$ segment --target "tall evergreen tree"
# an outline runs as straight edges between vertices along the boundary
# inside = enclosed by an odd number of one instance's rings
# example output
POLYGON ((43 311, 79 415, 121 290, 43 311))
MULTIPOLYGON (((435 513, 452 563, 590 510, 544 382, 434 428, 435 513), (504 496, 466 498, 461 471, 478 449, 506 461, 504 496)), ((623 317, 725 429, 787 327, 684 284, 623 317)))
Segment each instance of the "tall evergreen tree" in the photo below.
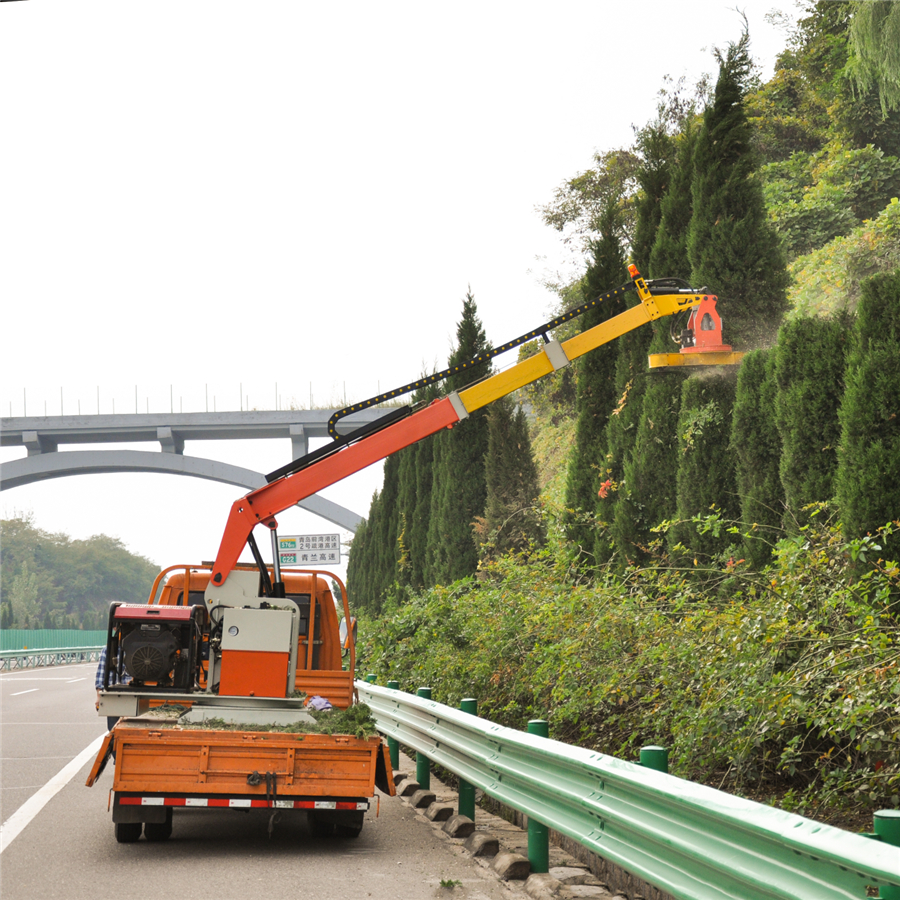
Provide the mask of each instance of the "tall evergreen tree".
MULTIPOLYGON (((846 386, 840 409, 841 436, 836 484, 840 512, 847 536, 860 537, 897 518, 900 492, 900 304, 900 269, 891 274, 878 275, 864 281, 847 365, 846 386)), ((900 560, 900 539, 895 535, 884 540, 884 557, 896 561, 900 560)))
POLYGON ((737 520, 740 514, 734 462, 729 446, 736 380, 735 372, 722 375, 694 376, 683 383, 680 415, 678 424, 680 456, 677 477, 677 516, 680 521, 669 533, 670 548, 674 550, 676 543, 682 543, 694 553, 711 557, 725 549, 732 541, 726 530, 718 533, 694 526, 689 520, 693 517, 709 515, 713 510, 727 520, 737 520))
MULTIPOLYGON (((647 379, 647 355, 653 335, 652 329, 639 328, 618 338, 615 383, 616 406, 607 424, 605 437, 607 448, 609 482, 617 489, 602 489, 598 492, 597 509, 599 519, 610 522, 613 541, 623 559, 627 559, 631 541, 630 529, 623 525, 628 516, 618 516, 618 501, 626 496, 627 486, 624 481, 625 466, 632 453, 641 416, 647 379)), ((635 201, 635 225, 632 252, 633 261, 641 273, 646 273, 662 217, 662 202, 669 188, 675 156, 675 140, 661 111, 655 120, 638 133, 637 146, 642 160, 635 176, 640 189, 635 201)), ((595 549, 596 557, 602 562, 612 550, 607 537, 600 532, 595 549)), ((641 302, 634 296, 632 303, 641 302)))
POLYGON ((793 319, 782 327, 775 350, 776 402, 776 417, 782 445, 780 472, 786 503, 785 527, 792 532, 806 523, 806 517, 802 510, 807 504, 830 500, 834 495, 834 479, 837 467, 837 450, 841 435, 838 411, 844 391, 844 369, 851 327, 846 313, 832 318, 793 319))
MULTIPOLYGON (((484 464, 488 441, 487 411, 483 409, 475 412, 451 430, 442 432, 434 443, 434 472, 431 496, 431 517, 426 554, 428 579, 433 583, 447 583, 472 574, 477 570, 478 556, 473 530, 474 518, 483 514, 486 497, 486 486, 484 464)), ((469 290, 463 304, 463 313, 457 328, 457 344, 447 365, 450 369, 490 350, 473 296, 469 290)), ((449 377, 446 382, 448 391, 456 391, 490 373, 491 361, 484 361, 449 377)))
MULTIPOLYGON (((615 407, 615 372, 617 349, 613 343, 599 347, 577 360, 577 377, 575 446, 570 457, 566 486, 565 503, 567 510, 565 522, 569 539, 588 554, 593 554, 595 547, 595 529, 585 517, 595 511, 599 489, 607 477, 605 430, 609 415, 615 407)), ((627 279, 627 271, 620 237, 618 208, 615 201, 610 201, 602 210, 599 221, 601 237, 592 243, 592 260, 585 277, 587 299, 593 299, 627 279)), ((615 316, 626 308, 624 299, 616 298, 599 304, 584 314, 582 326, 585 331, 615 316)))
POLYGON ((650 260, 662 215, 662 202, 669 188, 675 151, 675 141, 663 119, 659 117, 638 132, 636 145, 641 157, 641 162, 636 174, 639 190, 635 200, 635 225, 632 246, 632 258, 634 263, 643 274, 649 270, 650 260))
POLYGON ((649 274, 652 278, 677 277, 689 280, 691 266, 688 257, 687 246, 693 207, 694 151, 699 133, 699 127, 692 116, 685 120, 684 130, 676 139, 676 160, 671 172, 669 189, 660 200, 660 224, 656 231, 649 262, 649 274))
MULTIPOLYGON (((677 427, 684 376, 681 370, 649 372, 632 448, 625 458, 613 525, 618 550, 626 560, 637 561, 645 556, 652 537, 651 529, 675 515, 678 460, 677 427)), ((651 252, 649 273, 653 278, 674 277, 688 278, 690 268, 687 255, 687 238, 692 212, 693 151, 698 130, 691 116, 686 119, 683 132, 676 138, 677 152, 670 179, 670 186, 660 202, 661 217, 651 252)), ((651 342, 647 352, 673 352, 676 348, 670 336, 671 320, 653 322, 651 342)))
POLYGON ((370 505, 369 518, 360 522, 351 541, 347 567, 347 583, 348 593, 352 604, 362 609, 375 610, 369 583, 369 576, 371 561, 370 557, 369 526, 378 495, 377 491, 370 505))
MULTIPOLYGON (((399 452, 398 530, 397 541, 397 581, 402 586, 423 587, 422 565, 427 537, 428 512, 430 508, 430 495, 433 454, 431 443, 434 438, 431 436, 399 452)), ((414 406, 427 403, 439 396, 438 385, 432 384, 423 387, 414 393, 411 402, 414 406)))
POLYGON ((784 493, 780 477, 781 440, 776 426, 775 407, 776 386, 775 379, 775 353, 771 350, 756 350, 746 355, 739 370, 731 433, 731 452, 735 460, 742 521, 745 534, 744 543, 746 557, 756 569, 761 569, 770 561, 772 547, 780 536, 784 505, 784 493))
POLYGON ((786 310, 788 277, 778 237, 768 222, 761 185, 754 177, 757 165, 750 141, 750 131, 742 99, 752 70, 747 32, 719 58, 719 74, 712 103, 706 110, 694 153, 693 210, 688 238, 688 253, 692 267, 691 281, 697 288, 707 286, 719 297, 718 310, 723 319, 725 341, 746 350, 772 339, 786 310))
POLYGON ((393 454, 384 461, 383 485, 380 496, 379 514, 373 535, 374 541, 374 582, 373 589, 378 598, 379 608, 383 605, 397 580, 398 564, 399 508, 398 504, 400 487, 400 458, 398 454, 393 454))
POLYGON ((488 412, 489 440, 485 466, 487 494, 483 523, 483 546, 489 546, 489 554, 499 556, 509 552, 524 552, 543 543, 545 535, 539 512, 536 508, 540 492, 537 470, 532 451, 530 437, 524 411, 506 396, 492 404, 488 412))

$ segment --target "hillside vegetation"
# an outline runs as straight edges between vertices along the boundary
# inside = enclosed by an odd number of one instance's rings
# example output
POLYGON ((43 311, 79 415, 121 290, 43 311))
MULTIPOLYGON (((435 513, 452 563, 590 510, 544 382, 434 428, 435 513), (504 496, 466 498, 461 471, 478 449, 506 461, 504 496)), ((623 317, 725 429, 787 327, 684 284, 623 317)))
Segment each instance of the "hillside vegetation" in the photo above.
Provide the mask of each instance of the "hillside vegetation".
MULTIPOLYGON (((492 427, 516 453, 499 459, 499 445, 464 440, 468 423, 408 450, 385 470, 385 483, 352 547, 347 581, 353 604, 364 609, 361 666, 410 690, 427 683, 443 703, 475 695, 484 715, 517 728, 536 716, 550 719, 551 736, 631 759, 648 742, 669 746, 675 773, 843 824, 865 824, 873 809, 900 806, 900 568, 900 105, 900 71, 886 43, 900 26, 900 5, 847 2, 806 2, 788 34, 774 77, 764 83, 757 77, 747 32, 716 53, 718 76, 689 89, 666 82, 655 119, 636 131, 634 145, 596 153, 592 166, 562 184, 541 213, 583 263, 581 275, 557 285, 559 313, 598 299, 591 312, 556 329, 558 340, 612 317, 635 299, 603 293, 628 281, 628 260, 650 278, 678 277, 718 294, 726 341, 747 354, 737 370, 648 373, 646 353, 673 352, 669 320, 632 332, 518 393, 518 405, 528 413, 529 432, 511 431, 508 404, 492 427), (461 520, 469 525, 470 543, 462 554, 461 520), (447 496, 469 497, 448 513, 447 496)), ((487 347, 471 292, 464 302, 456 359, 475 335, 487 347)))

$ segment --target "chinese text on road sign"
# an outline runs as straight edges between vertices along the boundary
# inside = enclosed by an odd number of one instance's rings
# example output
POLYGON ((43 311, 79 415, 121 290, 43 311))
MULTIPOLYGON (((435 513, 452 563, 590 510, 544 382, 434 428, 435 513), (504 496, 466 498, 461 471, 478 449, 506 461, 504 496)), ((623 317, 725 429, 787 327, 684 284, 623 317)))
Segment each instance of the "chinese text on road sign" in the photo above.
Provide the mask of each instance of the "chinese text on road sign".
POLYGON ((285 566, 327 565, 340 563, 340 538, 339 534, 278 536, 280 565, 285 566))

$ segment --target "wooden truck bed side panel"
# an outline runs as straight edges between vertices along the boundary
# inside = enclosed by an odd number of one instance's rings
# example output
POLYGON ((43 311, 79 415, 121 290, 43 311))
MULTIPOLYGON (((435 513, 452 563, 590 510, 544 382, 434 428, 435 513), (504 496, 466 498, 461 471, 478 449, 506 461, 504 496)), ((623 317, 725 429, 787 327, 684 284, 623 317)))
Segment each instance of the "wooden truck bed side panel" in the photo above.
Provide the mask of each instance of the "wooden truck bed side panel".
POLYGON ((374 793, 376 765, 383 746, 379 737, 364 740, 342 735, 306 735, 272 732, 154 729, 120 726, 115 729, 116 762, 113 789, 118 792, 145 792, 223 794, 266 794, 265 779, 258 785, 248 785, 247 776, 254 771, 264 776, 266 772, 276 772, 278 796, 331 797, 371 797, 374 793))

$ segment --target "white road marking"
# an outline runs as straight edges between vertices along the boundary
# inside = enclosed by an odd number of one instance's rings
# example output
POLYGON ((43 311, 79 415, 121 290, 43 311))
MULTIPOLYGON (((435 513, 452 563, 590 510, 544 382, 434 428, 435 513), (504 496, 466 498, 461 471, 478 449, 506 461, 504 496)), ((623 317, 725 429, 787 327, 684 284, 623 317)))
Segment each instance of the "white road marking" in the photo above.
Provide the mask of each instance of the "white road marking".
POLYGON ((9 845, 36 816, 43 808, 81 769, 90 759, 96 755, 106 735, 105 733, 98 737, 76 757, 65 766, 38 791, 13 813, 0 827, 0 854, 4 851, 9 845))
POLYGON ((10 696, 18 696, 24 694, 30 693, 31 692, 35 692, 39 690, 38 688, 32 688, 34 689, 29 689, 11 694, 10 696))
POLYGON ((84 676, 80 678, 72 679, 67 681, 66 683, 70 683, 69 684, 87 680, 84 676))
MULTIPOLYGON (((84 678, 76 679, 71 679, 67 676, 58 677, 54 676, 48 677, 41 677, 32 676, 28 677, 21 677, 13 679, 18 682, 25 681, 38 681, 42 682, 49 681, 58 681, 85 680, 84 678)), ((0 679, 0 681, 6 681, 13 680, 12 676, 8 676, 0 679)))

